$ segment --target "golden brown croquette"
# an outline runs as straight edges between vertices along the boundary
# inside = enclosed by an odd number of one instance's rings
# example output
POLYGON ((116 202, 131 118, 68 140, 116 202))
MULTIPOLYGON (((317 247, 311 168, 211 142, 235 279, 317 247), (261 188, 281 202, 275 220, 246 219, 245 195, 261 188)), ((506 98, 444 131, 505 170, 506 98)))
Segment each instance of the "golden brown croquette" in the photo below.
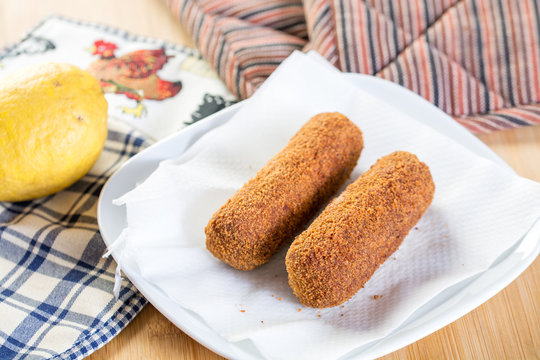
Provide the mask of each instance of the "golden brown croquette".
POLYGON ((205 229, 207 249, 219 259, 237 269, 250 270, 266 262, 286 242, 292 239, 307 223, 320 208, 339 188, 349 176, 357 161, 363 147, 362 132, 347 117, 339 113, 323 113, 314 116, 293 136, 285 147, 275 156, 213 215, 205 229))
POLYGON ((428 166, 422 162, 413 154, 406 152, 395 152, 380 159, 328 205, 306 230, 296 237, 288 251, 286 258, 286 265, 291 288, 302 304, 317 308, 332 307, 343 303, 353 296, 370 278, 379 267, 400 245, 410 230, 420 219, 432 201, 435 188, 428 166))

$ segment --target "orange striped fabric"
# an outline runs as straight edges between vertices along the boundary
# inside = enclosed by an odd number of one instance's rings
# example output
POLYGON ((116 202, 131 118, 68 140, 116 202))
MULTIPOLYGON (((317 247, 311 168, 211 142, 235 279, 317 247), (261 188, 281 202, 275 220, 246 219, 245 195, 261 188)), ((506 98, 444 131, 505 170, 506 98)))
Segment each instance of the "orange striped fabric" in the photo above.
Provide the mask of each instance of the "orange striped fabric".
POLYGON ((315 50, 342 71, 372 74, 398 83, 426 98, 473 132, 486 132, 540 123, 540 0, 228 0, 165 0, 173 13, 186 25, 203 55, 215 68, 230 89, 240 98, 248 98, 280 63, 294 50, 315 50))

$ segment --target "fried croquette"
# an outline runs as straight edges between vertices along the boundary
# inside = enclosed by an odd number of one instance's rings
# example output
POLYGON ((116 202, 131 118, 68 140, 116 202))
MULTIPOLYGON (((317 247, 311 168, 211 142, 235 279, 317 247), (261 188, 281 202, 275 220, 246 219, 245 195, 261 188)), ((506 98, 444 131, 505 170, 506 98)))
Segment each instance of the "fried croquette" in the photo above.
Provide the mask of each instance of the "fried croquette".
POLYGON ((432 201, 435 188, 428 166, 422 162, 413 154, 406 152, 395 152, 380 159, 328 205, 306 230, 296 237, 286 254, 286 265, 290 286, 302 304, 316 308, 331 307, 342 304, 358 292, 380 266, 400 245, 410 230, 420 219, 432 201))
POLYGON ((296 235, 340 187, 346 180, 355 166, 363 146, 362 131, 345 116, 339 113, 321 113, 313 117, 293 136, 285 147, 276 155, 214 214, 205 229, 207 249, 217 258, 239 270, 250 270, 267 262, 271 256, 296 235))

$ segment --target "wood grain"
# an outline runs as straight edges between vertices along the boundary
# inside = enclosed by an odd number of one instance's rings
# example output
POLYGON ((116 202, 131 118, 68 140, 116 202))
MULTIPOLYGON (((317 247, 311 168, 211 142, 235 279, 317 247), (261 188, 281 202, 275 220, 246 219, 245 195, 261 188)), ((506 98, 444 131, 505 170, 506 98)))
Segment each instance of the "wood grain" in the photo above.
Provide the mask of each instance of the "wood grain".
MULTIPOLYGON (((382 359, 512 359, 540 359, 540 259, 536 260, 528 269, 505 289, 481 306, 453 323, 415 343, 386 356, 382 359)), ((16 41, 45 17, 52 14, 60 14, 71 18, 103 23, 121 28, 137 34, 161 38, 169 41, 192 46, 192 41, 178 22, 160 0, 96 0, 92 1, 74 0, 0 0, 0 47, 16 41)), ((120 359, 166 359, 213 360, 222 358, 194 341, 171 323, 149 304, 134 321, 111 342, 87 358, 91 360, 120 359)), ((532 127, 478 136, 483 141, 517 171, 520 175, 536 181, 540 180, 540 127, 532 127)))

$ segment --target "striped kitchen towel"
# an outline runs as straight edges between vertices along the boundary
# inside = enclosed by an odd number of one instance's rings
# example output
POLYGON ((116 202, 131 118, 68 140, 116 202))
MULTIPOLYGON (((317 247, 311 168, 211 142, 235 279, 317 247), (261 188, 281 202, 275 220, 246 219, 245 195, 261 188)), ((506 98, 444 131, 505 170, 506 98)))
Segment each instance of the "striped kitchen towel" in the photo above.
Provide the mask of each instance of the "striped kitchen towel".
POLYGON ((280 63, 294 50, 315 50, 342 71, 372 74, 398 83, 426 98, 473 132, 486 132, 540 123, 540 0, 219 0, 166 0, 170 8, 191 33, 204 57, 212 64, 231 91, 241 98, 248 98, 280 63))

